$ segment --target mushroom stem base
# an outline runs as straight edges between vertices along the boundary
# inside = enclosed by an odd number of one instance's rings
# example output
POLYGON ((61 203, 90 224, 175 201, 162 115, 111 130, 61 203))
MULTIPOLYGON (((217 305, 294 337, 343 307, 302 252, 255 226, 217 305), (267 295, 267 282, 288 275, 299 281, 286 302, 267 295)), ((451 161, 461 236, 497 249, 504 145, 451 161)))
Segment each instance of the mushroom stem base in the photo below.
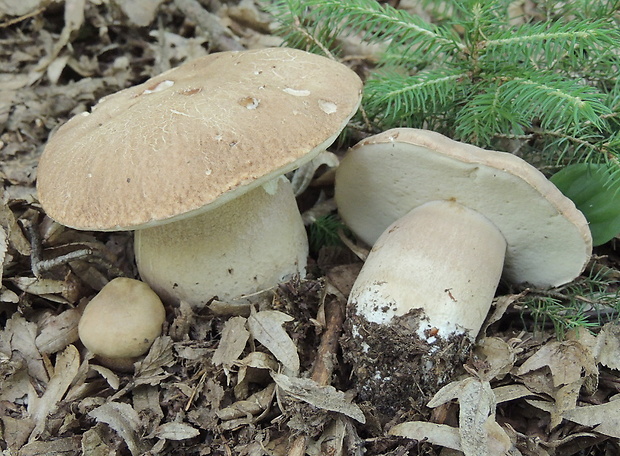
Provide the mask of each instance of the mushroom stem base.
POLYGON ((348 313, 344 327, 345 335, 341 341, 345 361, 353 367, 353 377, 357 392, 357 402, 365 402, 373 407, 369 410, 380 423, 403 421, 398 419, 398 413, 408 414, 413 410, 423 413, 428 402, 439 389, 464 372, 463 366, 469 357, 472 342, 465 334, 454 335, 446 339, 438 338, 431 344, 417 336, 416 329, 419 312, 413 311, 403 316, 394 318, 391 324, 386 325, 369 322, 362 316, 348 313))
POLYGON ((408 410, 414 401, 421 408, 441 386, 451 381, 468 357, 469 350, 488 312, 502 272, 506 243, 498 229, 482 215, 455 202, 437 201, 419 206, 390 226, 377 240, 352 288, 348 301, 345 352, 352 366, 361 399, 370 401, 381 416, 390 417, 399 410, 408 410))

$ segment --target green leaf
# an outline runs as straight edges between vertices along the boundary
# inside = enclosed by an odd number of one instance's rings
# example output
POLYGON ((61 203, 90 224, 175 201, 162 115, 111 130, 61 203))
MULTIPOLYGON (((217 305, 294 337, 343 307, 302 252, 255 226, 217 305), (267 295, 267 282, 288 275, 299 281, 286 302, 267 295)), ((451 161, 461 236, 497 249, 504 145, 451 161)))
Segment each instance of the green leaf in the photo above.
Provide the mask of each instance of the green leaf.
POLYGON ((606 243, 620 233, 620 180, 617 173, 613 172, 608 164, 602 164, 575 163, 566 167, 551 177, 551 181, 568 197, 572 200, 585 216, 589 223, 594 245, 600 245, 606 243))

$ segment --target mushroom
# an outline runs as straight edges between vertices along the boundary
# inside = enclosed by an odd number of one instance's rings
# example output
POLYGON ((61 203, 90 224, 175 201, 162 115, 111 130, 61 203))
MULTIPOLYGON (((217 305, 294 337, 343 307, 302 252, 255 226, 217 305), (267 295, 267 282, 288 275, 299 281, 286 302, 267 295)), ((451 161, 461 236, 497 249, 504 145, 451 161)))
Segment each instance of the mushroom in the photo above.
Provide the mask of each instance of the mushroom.
MULTIPOLYGON (((592 242, 586 219, 566 197, 534 167, 512 154, 485 150, 455 141, 437 133, 423 130, 403 128, 387 131, 362 141, 347 153, 336 172, 335 197, 340 216, 353 233, 372 248, 350 293, 348 304, 351 344, 362 352, 351 355, 353 360, 378 352, 385 334, 377 337, 374 345, 364 336, 387 326, 393 334, 405 334, 418 352, 430 354, 417 371, 433 370, 426 380, 437 385, 442 375, 436 376, 439 362, 444 368, 463 360, 467 353, 461 347, 475 339, 488 312, 501 277, 514 284, 526 283, 536 287, 554 287, 571 281, 583 271, 590 257, 592 242), (453 359, 446 355, 445 348, 455 346, 453 359), (444 359, 437 360, 438 352, 444 359)), ((396 365, 374 368, 370 361, 362 370, 368 378, 380 378, 379 384, 396 372, 396 365)))
POLYGON ((304 276, 308 249, 307 238, 291 187, 284 175, 316 157, 334 141, 357 109, 361 95, 361 80, 351 69, 335 61, 305 52, 282 47, 257 50, 224 52, 198 58, 140 84, 103 98, 90 112, 77 115, 57 130, 46 146, 39 163, 37 189, 40 202, 50 217, 66 226, 84 230, 135 230, 135 253, 140 276, 165 300, 201 306, 215 296, 227 301, 270 288, 296 274, 304 276))
POLYGON ((158 296, 146 283, 131 278, 115 278, 106 284, 86 306, 78 324, 79 337, 85 347, 104 365, 120 371, 130 371, 137 360, 148 351, 153 342, 161 333, 165 317, 165 310, 162 302, 158 296))

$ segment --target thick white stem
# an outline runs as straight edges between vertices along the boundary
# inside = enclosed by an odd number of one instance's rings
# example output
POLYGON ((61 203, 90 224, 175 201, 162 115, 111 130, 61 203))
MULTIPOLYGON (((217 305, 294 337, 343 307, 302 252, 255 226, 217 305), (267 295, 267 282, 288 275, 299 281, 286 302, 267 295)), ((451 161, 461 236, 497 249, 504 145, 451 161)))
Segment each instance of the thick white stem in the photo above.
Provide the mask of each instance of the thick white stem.
POLYGON ((445 201, 434 201, 418 207, 394 223, 382 234, 373 247, 354 285, 349 298, 349 303, 355 314, 373 323, 390 324, 393 318, 401 316, 420 308, 418 334, 426 340, 435 335, 446 337, 452 334, 466 334, 472 339, 476 337, 488 311, 501 276, 506 248, 506 242, 499 230, 484 216, 455 202, 445 201))
POLYGON ((215 296, 224 301, 234 300, 273 287, 297 274, 304 276, 308 251, 306 232, 298 210, 290 182, 283 178, 276 179, 270 191, 260 187, 204 214, 160 226, 137 231, 135 235, 135 254, 140 275, 162 298, 172 302, 186 301, 195 306, 202 306, 215 296))

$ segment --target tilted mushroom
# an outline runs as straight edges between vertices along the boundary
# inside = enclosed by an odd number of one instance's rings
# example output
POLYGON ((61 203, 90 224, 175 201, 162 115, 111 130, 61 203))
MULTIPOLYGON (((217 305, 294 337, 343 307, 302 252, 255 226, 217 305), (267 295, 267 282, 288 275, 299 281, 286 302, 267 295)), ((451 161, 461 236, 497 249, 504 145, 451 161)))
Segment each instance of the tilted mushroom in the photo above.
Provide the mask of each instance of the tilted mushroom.
MULTIPOLYGON (((380 327, 389 327, 394 334, 405 332, 415 340, 415 350, 432 354, 442 353, 442 360, 427 358, 420 369, 433 371, 430 382, 440 384, 441 375, 437 376, 437 361, 447 368, 456 361, 446 355, 446 347, 455 346, 454 355, 462 360, 467 353, 458 345, 475 339, 488 312, 501 277, 512 283, 527 283, 537 287, 553 287, 569 282, 582 272, 590 258, 592 243, 586 219, 566 197, 534 167, 512 154, 485 150, 455 141, 434 132, 404 128, 390 130, 362 141, 349 151, 337 169, 335 197, 340 215, 351 230, 372 249, 351 291, 348 306, 352 346, 361 347, 362 353, 353 353, 352 359, 361 359, 370 352, 380 351, 366 337, 380 327)), ((396 365, 373 368, 371 363, 357 370, 368 378, 398 377, 396 365)), ((399 352, 394 358, 404 357, 399 352)))
POLYGON ((162 301, 150 287, 143 282, 128 278, 115 278, 103 287, 100 291, 86 306, 78 324, 78 331, 80 339, 86 348, 104 365, 119 371, 131 371, 136 361, 147 352, 154 341, 161 333, 166 314, 162 301))
POLYGON ((77 115, 57 130, 46 146, 38 167, 38 198, 49 216, 63 225, 84 230, 136 230, 135 251, 140 275, 161 297, 174 302, 185 300, 198 307, 217 295, 223 301, 269 288, 295 274, 304 275, 308 248, 306 235, 289 182, 282 176, 314 158, 334 141, 357 109, 361 95, 361 79, 348 67, 326 58, 293 49, 275 48, 259 50, 217 53, 196 59, 140 84, 103 98, 90 112, 77 115))

